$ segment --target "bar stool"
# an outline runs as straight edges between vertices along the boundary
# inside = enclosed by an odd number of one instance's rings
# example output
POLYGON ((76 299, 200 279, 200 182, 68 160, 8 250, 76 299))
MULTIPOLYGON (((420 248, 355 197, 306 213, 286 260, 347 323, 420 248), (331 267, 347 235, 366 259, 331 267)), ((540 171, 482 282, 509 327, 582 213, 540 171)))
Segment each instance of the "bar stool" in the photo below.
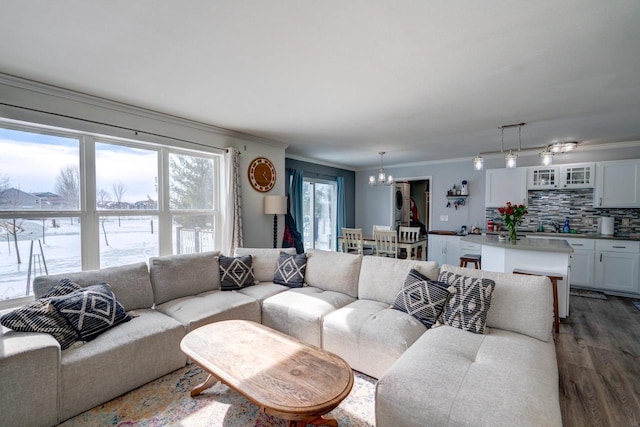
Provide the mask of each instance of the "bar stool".
POLYGON ((559 333, 559 325, 558 302, 558 293, 557 289, 558 287, 557 282, 563 279, 563 276, 556 273, 550 273, 519 269, 514 269, 513 274, 532 275, 547 276, 550 280, 552 284, 553 290, 553 298, 554 320, 554 329, 556 334, 559 333))
POLYGON ((481 267, 480 263, 481 261, 481 257, 480 255, 470 254, 464 254, 464 255, 460 257, 460 267, 467 267, 469 263, 473 263, 475 269, 480 269, 481 267))

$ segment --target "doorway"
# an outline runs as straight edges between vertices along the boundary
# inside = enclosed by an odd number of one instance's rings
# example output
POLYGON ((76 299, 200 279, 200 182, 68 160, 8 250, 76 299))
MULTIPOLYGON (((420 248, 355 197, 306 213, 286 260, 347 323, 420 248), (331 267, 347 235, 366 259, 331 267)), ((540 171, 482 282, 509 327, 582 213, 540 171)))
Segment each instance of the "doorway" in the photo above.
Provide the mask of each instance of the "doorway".
POLYGON ((397 227, 400 225, 407 226, 420 226, 422 233, 426 234, 431 227, 431 218, 432 210, 430 192, 432 177, 418 177, 396 178, 396 183, 392 196, 391 204, 393 211, 392 223, 397 227), (401 191, 403 195, 403 203, 398 204, 398 191, 401 191))

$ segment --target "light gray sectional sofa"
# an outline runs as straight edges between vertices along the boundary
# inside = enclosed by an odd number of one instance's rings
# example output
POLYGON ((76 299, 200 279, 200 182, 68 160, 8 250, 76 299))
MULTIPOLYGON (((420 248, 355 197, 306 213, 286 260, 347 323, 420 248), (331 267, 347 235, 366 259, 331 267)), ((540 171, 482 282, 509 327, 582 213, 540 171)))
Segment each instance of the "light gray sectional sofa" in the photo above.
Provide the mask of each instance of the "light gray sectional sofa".
POLYGON ((47 334, 16 332, 3 328, 0 337, 0 412, 5 426, 51 426, 185 365, 188 361, 178 346, 186 332, 208 323, 228 319, 244 319, 260 322, 316 346, 322 347, 341 356, 356 370, 379 379, 376 388, 376 422, 378 426, 558 426, 562 424, 559 405, 557 364, 552 336, 552 298, 549 278, 484 272, 422 261, 400 260, 313 250, 308 252, 304 288, 291 288, 272 282, 281 250, 238 248, 235 256, 251 254, 257 284, 234 291, 220 291, 218 252, 150 258, 149 262, 80 273, 38 277, 33 284, 36 296, 42 295, 59 279, 68 278, 84 287, 102 281, 109 283, 118 299, 134 319, 112 328, 94 340, 62 351, 57 341, 47 334), (434 280, 442 270, 496 281, 487 321, 488 333, 480 335, 447 326, 439 326, 429 330, 417 319, 391 307, 412 267, 434 280))

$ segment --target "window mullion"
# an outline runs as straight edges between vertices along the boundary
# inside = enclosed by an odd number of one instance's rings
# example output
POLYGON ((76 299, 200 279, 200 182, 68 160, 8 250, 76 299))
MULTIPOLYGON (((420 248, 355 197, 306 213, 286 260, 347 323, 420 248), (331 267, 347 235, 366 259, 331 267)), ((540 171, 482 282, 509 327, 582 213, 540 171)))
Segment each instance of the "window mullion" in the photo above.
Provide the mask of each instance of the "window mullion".
POLYGON ((81 209, 80 213, 81 221, 81 236, 82 270, 88 270, 100 268, 99 231, 99 219, 96 207, 96 172, 95 149, 95 140, 90 136, 82 136, 80 144, 80 163, 81 209))
POLYGON ((173 233, 172 216, 170 210, 170 191, 169 178, 170 174, 169 165, 169 150, 162 147, 158 161, 158 191, 159 227, 159 255, 169 255, 173 253, 173 243, 172 245, 173 233))

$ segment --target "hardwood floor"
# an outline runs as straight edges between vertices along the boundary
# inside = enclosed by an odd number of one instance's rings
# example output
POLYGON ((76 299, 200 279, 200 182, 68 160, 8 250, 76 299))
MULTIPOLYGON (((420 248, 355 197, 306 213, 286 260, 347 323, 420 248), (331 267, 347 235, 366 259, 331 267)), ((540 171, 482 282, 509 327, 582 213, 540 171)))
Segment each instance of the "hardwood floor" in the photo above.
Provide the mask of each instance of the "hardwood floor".
POLYGON ((640 311, 636 309, 632 303, 633 299, 609 296, 607 300, 571 296, 570 317, 561 320, 560 331, 556 338, 556 347, 560 378, 560 402, 564 426, 640 426, 640 311))

